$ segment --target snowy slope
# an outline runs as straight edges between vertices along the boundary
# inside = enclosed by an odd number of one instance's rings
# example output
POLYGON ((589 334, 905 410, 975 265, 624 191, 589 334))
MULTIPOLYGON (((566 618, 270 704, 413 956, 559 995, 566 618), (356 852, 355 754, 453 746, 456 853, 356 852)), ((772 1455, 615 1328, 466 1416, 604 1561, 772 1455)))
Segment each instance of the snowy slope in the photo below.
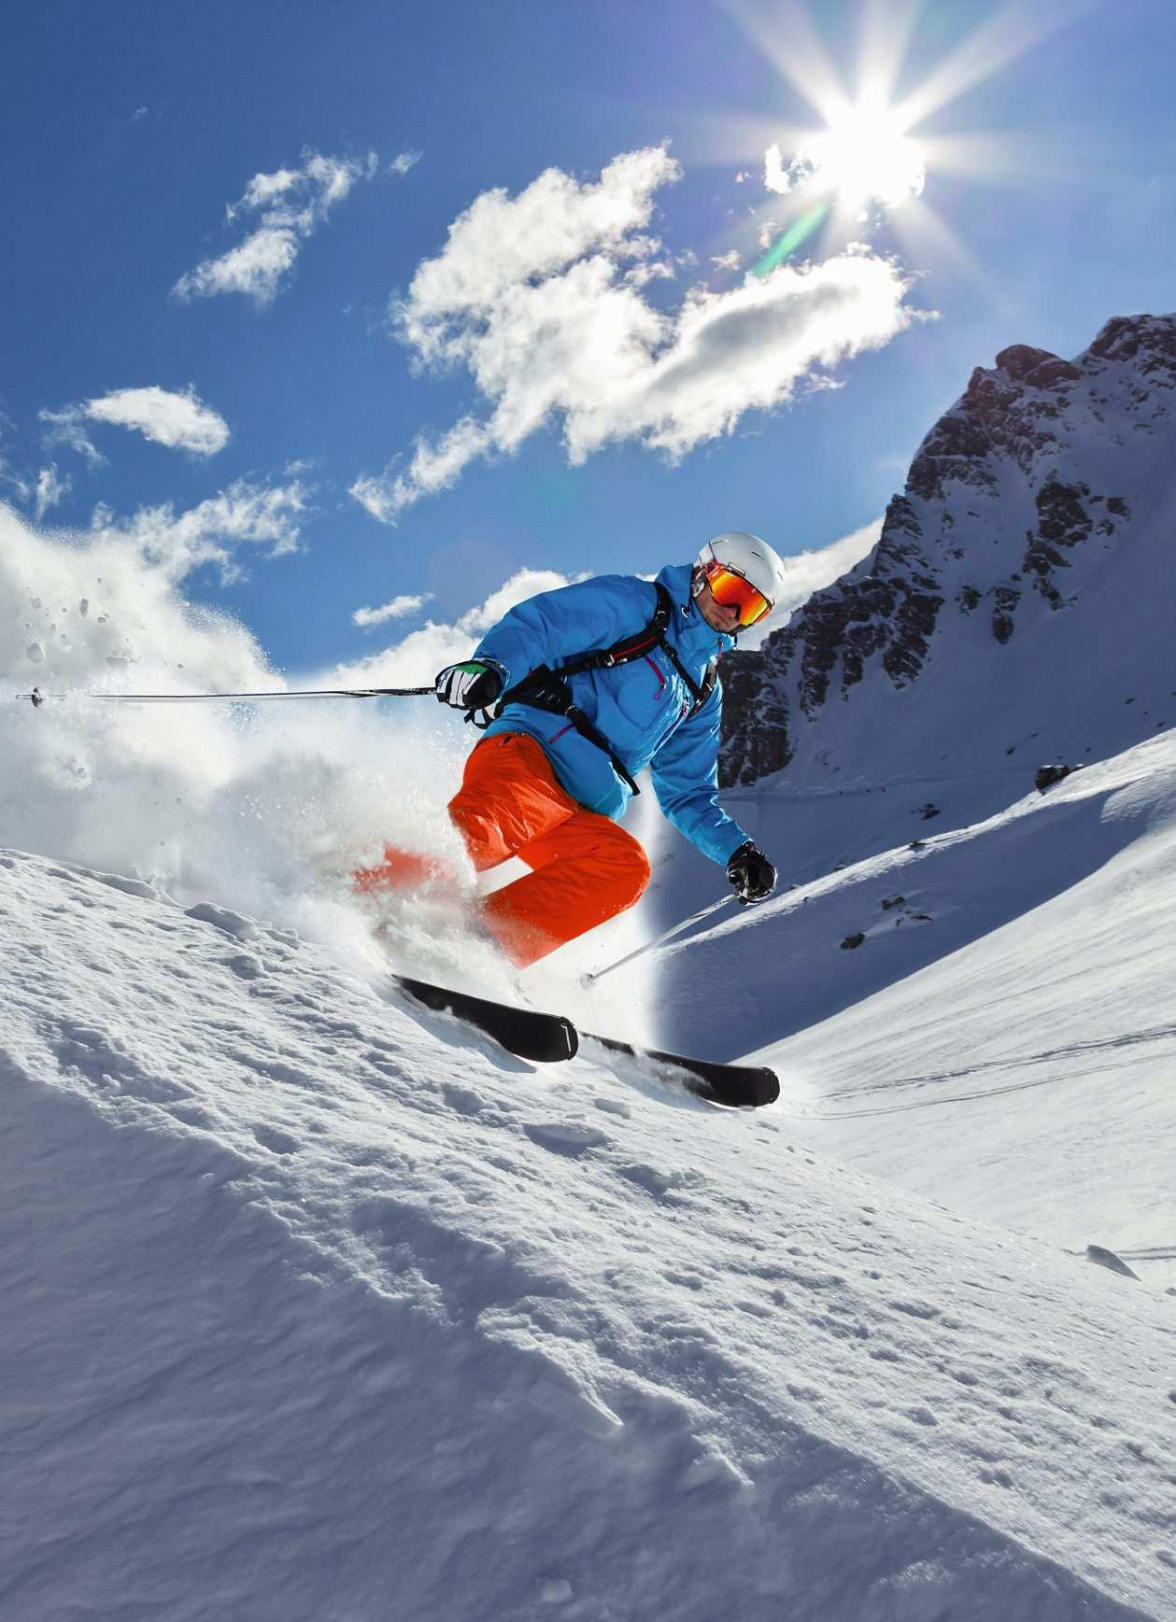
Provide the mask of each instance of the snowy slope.
MULTIPOLYGON (((744 917, 731 907, 659 955, 660 1036, 714 1057, 765 1056, 784 1072, 784 1102, 801 1140, 969 1215, 1002 1223, 1081 1255, 1090 1242, 1126 1251, 1147 1286, 1176 1289, 1176 1229, 1170 1147, 1176 1126, 1176 1009, 1169 938, 1176 901, 1176 677, 1171 654, 1171 606, 1176 597, 1176 498, 1171 453, 1176 407, 1176 316, 1116 317, 1073 362, 1016 344, 974 373, 963 395, 925 437, 872 555, 812 598, 758 650, 727 662, 726 804, 779 867, 783 893, 744 917), (1041 765, 1084 768, 1041 795, 1034 786, 1041 765)), ((723 893, 723 878, 672 837, 661 836, 658 887, 647 910, 647 936, 723 893)))
POLYGON ((0 857, 5 1121, 0 1223, 2 1447, 19 1465, 0 1486, 0 1611, 27 1622, 78 1616, 244 1619, 577 1618, 1055 1619, 1175 1616, 1172 1302, 1100 1269, 805 1153, 785 1113, 725 1114, 583 1060, 544 1073, 505 1058, 441 1017, 410 1014, 328 951, 215 904, 185 909, 149 885, 13 851, 0 857))
POLYGON ((1171 1149, 1176 1133, 1176 997, 1173 990, 1171 932, 1176 909, 1176 732, 1169 732, 988 815, 1008 779, 967 779, 845 794, 775 790, 744 801, 739 812, 797 881, 797 888, 686 939, 663 955, 661 1018, 687 1048, 721 1058, 756 1053, 781 1071, 786 1110, 800 1139, 958 1209, 1082 1251, 1090 1241, 1142 1253, 1136 1268, 1149 1284, 1176 1286, 1176 1222, 1171 1149), (929 798, 957 814, 924 821, 917 808, 929 798))

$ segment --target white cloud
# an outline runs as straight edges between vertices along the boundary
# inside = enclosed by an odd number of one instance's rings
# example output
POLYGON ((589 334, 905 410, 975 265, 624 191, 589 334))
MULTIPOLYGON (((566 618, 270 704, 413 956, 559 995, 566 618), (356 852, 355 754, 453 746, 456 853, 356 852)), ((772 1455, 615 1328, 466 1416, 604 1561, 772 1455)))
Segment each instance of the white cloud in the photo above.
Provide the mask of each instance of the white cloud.
POLYGON ((576 465, 612 441, 634 440, 678 460, 700 443, 731 432, 747 410, 772 410, 821 369, 888 342, 914 319, 903 303, 908 285, 893 262, 858 247, 814 267, 784 266, 720 294, 691 288, 673 313, 665 313, 644 300, 641 277, 660 265, 659 242, 648 234, 657 189, 680 178, 680 167, 659 147, 614 158, 596 182, 581 183, 554 168, 512 199, 501 189, 482 194, 453 224, 443 253, 419 265, 406 297, 393 303, 394 330, 421 368, 467 369, 489 410, 483 419, 469 414, 435 440, 419 438, 407 462, 396 457, 380 475, 357 478, 350 492, 373 516, 391 524, 413 501, 451 486, 473 459, 513 453, 533 432, 560 423, 568 459, 576 465))
POLYGON ((259 173, 248 182, 245 192, 238 203, 228 205, 226 209, 226 220, 231 223, 241 211, 268 207, 276 198, 286 195, 296 188, 301 178, 301 171, 282 169, 271 174, 259 173))
POLYGON ((741 254, 736 248, 722 255, 712 256, 711 261, 717 270, 725 270, 734 271, 739 269, 741 264, 741 254))
POLYGON ((421 159, 424 154, 420 151, 407 150, 400 153, 389 165, 389 172, 402 176, 406 175, 421 159))
POLYGON ((322 676, 320 684, 332 687, 416 686, 429 683, 444 666, 469 657, 483 634, 513 606, 538 593, 553 590, 571 583, 568 577, 553 571, 523 568, 481 603, 460 616, 454 623, 430 622, 397 642, 361 660, 340 665, 322 676))
POLYGON ((404 617, 418 610, 433 597, 431 593, 420 595, 401 595, 379 608, 360 607, 352 615, 353 622, 360 627, 369 628, 385 623, 390 620, 404 617))
POLYGON ((89 420, 116 424, 139 431, 148 439, 171 448, 180 448, 200 457, 209 457, 222 449, 231 437, 228 425, 216 411, 202 403, 190 386, 184 393, 176 393, 153 386, 139 389, 123 389, 85 403, 80 409, 89 420))
POLYGON ((361 159, 333 159, 307 149, 300 168, 257 174, 249 181, 240 200, 225 210, 230 224, 245 214, 260 213, 259 225, 243 242, 219 257, 204 260, 175 284, 172 292, 182 300, 237 292, 262 305, 274 300, 295 263, 302 243, 325 221, 332 207, 346 198, 357 183, 376 174, 379 162, 374 152, 361 159))
POLYGON ((71 487, 71 479, 67 476, 63 477, 58 474, 56 463, 40 470, 36 484, 35 517, 37 522, 41 521, 49 510, 60 503, 71 487))
POLYGON ((271 558, 297 551, 302 517, 309 508, 310 491, 298 479, 284 486, 258 485, 245 478, 235 481, 226 490, 186 511, 177 513, 172 503, 140 508, 129 519, 115 520, 105 507, 96 510, 91 528, 94 539, 117 542, 138 554, 142 560, 172 582, 178 582, 201 565, 218 565, 222 582, 229 583, 241 578, 243 571, 232 549, 245 545, 266 547, 271 558))
POLYGON ((261 306, 276 298, 283 276, 294 267, 299 251, 297 234, 286 227, 267 227, 256 230, 240 245, 219 258, 202 262, 197 268, 180 279, 173 291, 179 298, 212 297, 224 293, 239 293, 251 297, 261 306))
POLYGON ((105 462, 83 426, 84 422, 102 422, 137 430, 148 439, 168 447, 182 449, 196 456, 209 457, 223 448, 231 435, 228 426, 216 411, 202 403, 191 386, 182 394, 152 386, 118 390, 98 398, 67 406, 60 411, 41 410, 40 419, 50 425, 44 437, 47 445, 65 443, 96 466, 105 462))
POLYGON ((470 418, 463 418, 435 444, 421 436, 416 443, 410 464, 404 472, 397 471, 394 464, 376 477, 361 477, 349 488, 351 496, 380 522, 394 523, 401 511, 425 494, 435 494, 455 484, 467 464, 477 456, 493 451, 493 438, 487 427, 470 418))
POLYGON ((780 194, 785 194, 792 190, 794 180, 800 178, 795 160, 787 169, 784 164, 782 150, 778 143, 773 143, 765 152, 764 184, 767 190, 780 194))

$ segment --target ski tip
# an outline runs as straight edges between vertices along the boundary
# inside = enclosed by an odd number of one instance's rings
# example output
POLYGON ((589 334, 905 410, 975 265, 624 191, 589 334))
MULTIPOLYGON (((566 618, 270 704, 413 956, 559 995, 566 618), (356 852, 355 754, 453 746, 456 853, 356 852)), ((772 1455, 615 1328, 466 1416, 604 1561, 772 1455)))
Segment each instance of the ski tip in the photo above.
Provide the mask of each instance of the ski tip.
POLYGON ((780 1084, 774 1072, 765 1068, 733 1067, 728 1074, 700 1081, 696 1090, 699 1095, 718 1105, 730 1108, 746 1108, 757 1109, 776 1103, 780 1094, 780 1084))

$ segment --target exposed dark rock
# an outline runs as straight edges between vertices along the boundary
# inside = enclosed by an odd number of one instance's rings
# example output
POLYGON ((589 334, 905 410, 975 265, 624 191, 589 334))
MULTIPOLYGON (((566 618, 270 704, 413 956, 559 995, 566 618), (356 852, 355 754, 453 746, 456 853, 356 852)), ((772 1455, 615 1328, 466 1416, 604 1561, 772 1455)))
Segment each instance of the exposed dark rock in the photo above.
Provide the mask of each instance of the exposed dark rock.
POLYGON ((1098 358, 1117 361, 1131 361, 1144 377, 1176 380, 1176 326, 1169 318, 1149 316, 1111 318, 1091 346, 1089 353, 1098 358))
POLYGON ((994 607, 992 622, 993 634, 997 641, 1003 644, 1008 642, 1012 636, 1015 626, 1013 614, 1021 595, 1020 591, 1012 587, 999 585, 992 588, 994 607))
POLYGON ((1039 534, 1044 542, 1069 547, 1087 539, 1091 533, 1092 522, 1088 507, 1091 492, 1087 484, 1066 485, 1054 477, 1046 480, 1037 493, 1035 499, 1039 515, 1039 534))
POLYGON ((721 661, 725 693, 719 784, 748 784, 788 766, 800 745, 818 737, 831 701, 853 705, 880 682, 902 691, 921 680, 931 658, 949 662, 953 655, 952 625, 987 604, 997 659, 1021 627, 1036 628, 1043 605, 1064 613, 1085 588, 1092 560, 1127 538, 1134 502, 1094 489, 1075 451, 1090 433, 1090 415, 1104 416, 1099 479, 1119 449, 1125 457, 1121 489, 1135 489, 1127 429, 1147 434, 1176 431, 1176 316, 1138 316, 1110 320, 1087 352, 1070 361, 1030 345, 1012 344, 998 353, 994 367, 974 369, 964 393, 933 427, 915 453, 904 491, 891 498, 874 553, 834 585, 818 592, 755 652, 735 652, 721 661))
POLYGON ((854 932, 844 938, 841 943, 841 949, 846 950, 852 950, 861 946, 866 938, 863 932, 854 932))
POLYGON ((735 652, 721 659, 721 677, 723 686, 722 741, 719 764, 719 787, 730 787, 739 782, 749 783, 783 768, 792 757, 790 714, 783 681, 791 650, 769 648, 735 652))
POLYGON ((1039 367, 1059 363, 1059 358, 1051 353, 1025 344, 1015 344, 999 352, 996 357, 996 366, 1013 378, 1020 380, 1028 379, 1039 367))
POLYGON ((1044 793, 1047 788, 1069 776, 1077 768, 1062 764, 1049 764, 1041 767, 1036 772, 1034 782, 1039 793, 1044 793))
POLYGON ((1026 377, 1026 382, 1038 389, 1056 387, 1064 383, 1079 381, 1083 374, 1078 367, 1067 361, 1052 356, 1042 364, 1034 368, 1026 377))

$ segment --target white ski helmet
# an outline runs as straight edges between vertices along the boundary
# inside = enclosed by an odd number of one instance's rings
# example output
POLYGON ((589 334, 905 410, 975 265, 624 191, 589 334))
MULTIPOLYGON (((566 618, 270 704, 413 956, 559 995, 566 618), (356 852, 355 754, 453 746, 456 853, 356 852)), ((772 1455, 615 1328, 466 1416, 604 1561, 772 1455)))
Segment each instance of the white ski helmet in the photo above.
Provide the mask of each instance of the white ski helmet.
POLYGON ((740 628, 746 628, 772 611, 780 600, 784 590, 786 573, 783 561, 770 545, 755 535, 745 532, 725 532, 708 541, 699 552, 694 563, 694 595, 698 595, 704 585, 710 585, 718 601, 736 603, 741 609, 740 628), (744 593, 741 601, 736 588, 732 591, 731 575, 751 586, 762 602, 757 602, 750 594, 744 593))

